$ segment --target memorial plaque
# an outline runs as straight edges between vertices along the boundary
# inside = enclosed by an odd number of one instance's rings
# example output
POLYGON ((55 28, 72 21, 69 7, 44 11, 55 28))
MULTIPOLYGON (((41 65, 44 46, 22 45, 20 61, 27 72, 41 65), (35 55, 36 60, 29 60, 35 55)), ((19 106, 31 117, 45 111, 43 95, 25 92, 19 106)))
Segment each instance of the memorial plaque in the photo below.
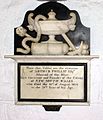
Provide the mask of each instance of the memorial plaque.
POLYGON ((36 104, 43 105, 46 110, 59 110, 62 105, 89 105, 90 97, 89 91, 90 87, 89 85, 90 77, 90 60, 93 58, 97 58, 97 56, 90 56, 90 28, 84 26, 81 22, 80 17, 77 11, 70 9, 64 5, 56 1, 51 1, 42 4, 33 10, 27 11, 23 23, 18 27, 14 28, 14 56, 8 56, 16 61, 16 104, 36 104))
POLYGON ((39 102, 87 102, 87 64, 85 63, 18 63, 18 101, 22 101, 27 102, 27 101, 32 102, 34 101, 39 102))

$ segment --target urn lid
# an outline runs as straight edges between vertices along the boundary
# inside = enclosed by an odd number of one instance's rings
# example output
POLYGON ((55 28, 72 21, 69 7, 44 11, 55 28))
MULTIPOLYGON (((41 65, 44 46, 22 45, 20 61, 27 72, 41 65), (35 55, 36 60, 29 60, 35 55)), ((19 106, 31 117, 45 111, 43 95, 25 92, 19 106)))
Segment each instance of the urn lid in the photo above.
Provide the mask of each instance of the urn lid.
POLYGON ((47 18, 50 20, 55 20, 56 18, 55 19, 56 14, 53 10, 52 8, 51 10, 48 14, 49 17, 47 18))

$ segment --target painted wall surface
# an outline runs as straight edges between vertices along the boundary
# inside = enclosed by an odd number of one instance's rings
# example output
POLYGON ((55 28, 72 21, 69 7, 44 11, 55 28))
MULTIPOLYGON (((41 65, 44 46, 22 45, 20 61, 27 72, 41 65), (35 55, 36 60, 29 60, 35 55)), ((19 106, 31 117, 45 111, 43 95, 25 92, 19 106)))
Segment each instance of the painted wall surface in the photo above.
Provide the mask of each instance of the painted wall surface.
POLYGON ((22 24, 26 11, 35 9, 35 8, 43 2, 38 1, 34 0, 0 0, 0 120, 103 120, 103 67, 103 55, 102 57, 103 51, 103 0, 72 0, 62 1, 61 3, 65 4, 68 7, 72 10, 73 9, 79 12, 80 17, 83 24, 91 28, 91 54, 94 55, 100 55, 100 59, 96 60, 92 60, 91 69, 91 105, 89 106, 63 106, 60 111, 61 112, 46 112, 43 107, 39 106, 33 106, 29 105, 24 106, 20 105, 15 105, 15 91, 14 93, 15 87, 15 66, 14 61, 10 59, 4 59, 4 55, 13 55, 14 51, 14 28, 22 24))

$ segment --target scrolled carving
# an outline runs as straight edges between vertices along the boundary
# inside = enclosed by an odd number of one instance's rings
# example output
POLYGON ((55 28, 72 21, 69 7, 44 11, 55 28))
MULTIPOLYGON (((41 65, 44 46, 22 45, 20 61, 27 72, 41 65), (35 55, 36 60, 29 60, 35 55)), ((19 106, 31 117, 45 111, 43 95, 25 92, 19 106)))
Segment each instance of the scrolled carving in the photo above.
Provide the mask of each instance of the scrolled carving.
POLYGON ((71 11, 70 16, 73 18, 69 19, 68 24, 69 29, 72 31, 74 31, 76 26, 75 24, 76 22, 76 15, 72 12, 71 11))

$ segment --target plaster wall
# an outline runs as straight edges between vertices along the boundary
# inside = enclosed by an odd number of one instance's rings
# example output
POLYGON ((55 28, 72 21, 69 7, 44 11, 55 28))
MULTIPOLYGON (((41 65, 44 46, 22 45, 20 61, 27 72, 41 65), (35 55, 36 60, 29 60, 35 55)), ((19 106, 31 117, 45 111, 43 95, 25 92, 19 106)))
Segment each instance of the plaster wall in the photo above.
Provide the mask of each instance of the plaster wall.
POLYGON ((97 60, 92 60, 91 69, 91 105, 89 106, 63 106, 59 112, 46 112, 43 107, 39 106, 33 106, 29 105, 25 106, 21 105, 15 105, 15 92, 14 94, 15 87, 14 83, 15 83, 14 65, 14 61, 10 59, 4 59, 4 55, 13 55, 14 51, 14 28, 20 25, 23 21, 26 11, 35 9, 35 8, 43 2, 42 2, 35 0, 0 0, 0 120, 103 120, 103 31, 103 0, 71 0, 63 1, 61 2, 71 9, 77 10, 81 18, 82 23, 86 26, 90 27, 91 29, 91 54, 94 55, 100 55, 100 58, 97 60))

